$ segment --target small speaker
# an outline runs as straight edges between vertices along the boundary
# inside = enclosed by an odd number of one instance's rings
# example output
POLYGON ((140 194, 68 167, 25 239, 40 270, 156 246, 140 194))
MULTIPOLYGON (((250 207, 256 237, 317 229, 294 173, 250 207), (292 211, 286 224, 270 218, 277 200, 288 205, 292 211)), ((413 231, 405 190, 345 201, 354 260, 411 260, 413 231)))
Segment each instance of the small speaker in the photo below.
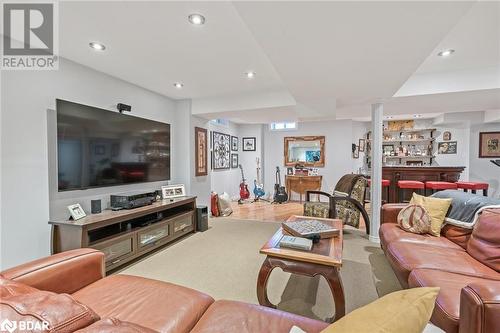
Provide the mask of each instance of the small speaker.
POLYGON ((101 213, 101 200, 91 200, 91 212, 92 214, 96 214, 101 213))

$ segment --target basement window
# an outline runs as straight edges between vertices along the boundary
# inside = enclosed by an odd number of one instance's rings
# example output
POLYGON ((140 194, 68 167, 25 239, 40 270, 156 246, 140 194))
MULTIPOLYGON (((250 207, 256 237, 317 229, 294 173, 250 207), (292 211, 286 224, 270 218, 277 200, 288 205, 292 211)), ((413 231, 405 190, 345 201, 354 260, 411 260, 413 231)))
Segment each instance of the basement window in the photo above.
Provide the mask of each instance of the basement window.
POLYGON ((225 126, 228 127, 229 125, 229 120, 220 118, 216 119, 214 119, 210 121, 213 124, 221 126, 225 126))
POLYGON ((270 126, 270 130, 274 131, 289 130, 293 130, 297 129, 297 123, 295 122, 278 122, 274 123, 271 123, 270 126))

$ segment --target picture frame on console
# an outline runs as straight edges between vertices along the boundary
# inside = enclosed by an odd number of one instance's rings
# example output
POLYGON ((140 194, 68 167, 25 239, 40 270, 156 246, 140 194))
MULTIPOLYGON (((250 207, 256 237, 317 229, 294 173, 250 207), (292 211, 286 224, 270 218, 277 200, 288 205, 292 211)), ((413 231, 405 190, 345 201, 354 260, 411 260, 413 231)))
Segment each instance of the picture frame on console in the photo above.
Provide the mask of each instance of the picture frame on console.
POLYGON ((204 176, 208 175, 208 160, 207 156, 208 146, 208 137, 207 130, 199 127, 195 127, 195 176, 204 176))
POLYGON ((162 195, 162 199, 169 199, 186 196, 185 185, 183 184, 179 184, 175 185, 171 185, 163 186, 161 187, 162 195))
POLYGON ((69 213, 70 211, 71 219, 75 220, 75 221, 80 219, 86 217, 86 214, 81 205, 77 203, 78 204, 75 204, 67 206, 69 213))

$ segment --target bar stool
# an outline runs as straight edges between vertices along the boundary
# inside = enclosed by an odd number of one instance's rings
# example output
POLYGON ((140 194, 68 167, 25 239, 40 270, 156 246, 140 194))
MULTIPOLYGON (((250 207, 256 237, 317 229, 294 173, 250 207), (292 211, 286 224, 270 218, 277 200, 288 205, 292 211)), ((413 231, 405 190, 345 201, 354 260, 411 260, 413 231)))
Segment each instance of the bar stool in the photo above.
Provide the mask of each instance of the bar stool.
POLYGON ((398 190, 398 196, 399 202, 403 202, 403 193, 405 189, 418 190, 416 191, 412 191, 417 193, 422 194, 425 188, 425 184, 423 182, 410 180, 399 180, 397 184, 398 190))
POLYGON ((437 191, 449 189, 457 189, 457 185, 456 183, 440 181, 427 181, 426 180, 425 185, 426 190, 429 189, 431 190, 431 193, 435 193, 437 191))
POLYGON ((457 186, 459 189, 463 189, 464 192, 468 192, 469 189, 474 194, 476 194, 476 190, 482 190, 483 192, 483 196, 488 196, 488 191, 489 185, 488 183, 478 182, 456 182, 457 186))
MULTIPOLYGON (((382 199, 382 203, 384 203, 388 202, 389 198, 389 194, 390 180, 384 179, 383 178, 381 183, 383 190, 385 187, 386 196, 386 200, 382 199)), ((367 179, 367 191, 371 185, 371 179, 367 179)), ((368 203, 371 201, 365 199, 364 202, 364 204, 368 203)), ((366 199, 366 194, 365 197, 366 199)))

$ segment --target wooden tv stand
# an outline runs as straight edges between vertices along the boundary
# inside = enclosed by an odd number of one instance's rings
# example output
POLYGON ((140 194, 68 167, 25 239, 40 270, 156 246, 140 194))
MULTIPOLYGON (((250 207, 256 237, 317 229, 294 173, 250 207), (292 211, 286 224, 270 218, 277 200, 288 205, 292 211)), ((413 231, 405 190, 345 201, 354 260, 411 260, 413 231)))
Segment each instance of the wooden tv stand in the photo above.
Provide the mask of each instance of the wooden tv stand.
POLYGON ((106 271, 110 271, 171 242, 191 232, 196 232, 195 214, 196 206, 196 197, 182 197, 171 200, 160 200, 150 205, 134 209, 114 211, 108 209, 98 214, 93 214, 76 221, 67 220, 61 221, 48 221, 52 226, 52 234, 51 245, 53 254, 72 249, 88 247, 100 250, 105 253, 106 271))

